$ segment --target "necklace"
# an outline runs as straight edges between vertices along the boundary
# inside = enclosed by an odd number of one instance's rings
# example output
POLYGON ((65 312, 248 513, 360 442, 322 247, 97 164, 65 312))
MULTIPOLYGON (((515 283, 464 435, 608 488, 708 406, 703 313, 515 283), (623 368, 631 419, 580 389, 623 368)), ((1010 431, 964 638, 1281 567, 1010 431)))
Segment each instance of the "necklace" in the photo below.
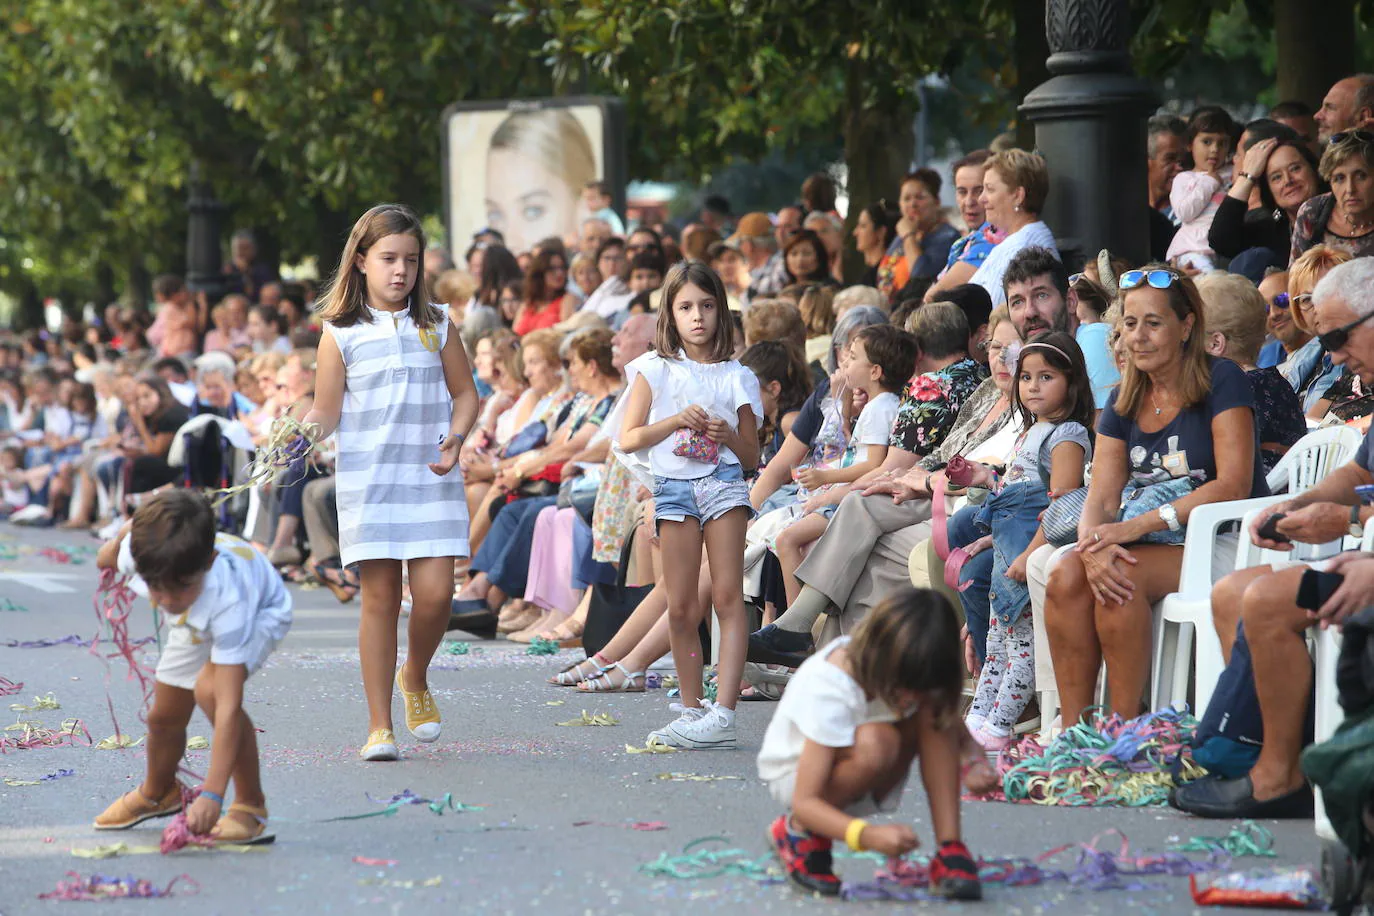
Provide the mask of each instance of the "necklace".
POLYGON ((1154 407, 1154 413, 1157 417, 1162 414, 1164 408, 1160 407, 1155 396, 1155 391, 1151 388, 1150 395, 1150 400, 1154 407))

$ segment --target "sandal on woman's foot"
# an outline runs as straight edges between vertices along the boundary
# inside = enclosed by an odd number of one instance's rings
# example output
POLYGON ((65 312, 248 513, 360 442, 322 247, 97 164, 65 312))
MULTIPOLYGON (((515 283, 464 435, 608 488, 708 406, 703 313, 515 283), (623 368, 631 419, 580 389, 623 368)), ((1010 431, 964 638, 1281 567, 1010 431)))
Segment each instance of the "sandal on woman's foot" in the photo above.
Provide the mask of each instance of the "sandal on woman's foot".
POLYGON ((534 637, 540 634, 554 622, 554 612, 547 610, 540 610, 540 616, 532 623, 520 631, 511 633, 506 637, 509 641, 524 644, 530 644, 534 637))
POLYGON ((357 584, 350 581, 346 572, 341 568, 337 559, 311 561, 307 566, 314 578, 331 591, 334 596, 343 604, 353 600, 358 590, 357 584))
POLYGON ((437 740, 441 732, 441 718, 430 692, 427 688, 419 691, 408 691, 404 685, 403 672, 405 668, 404 664, 397 670, 395 681, 397 687, 401 693, 405 710, 406 727, 417 740, 427 743, 437 740))
POLYGON ((274 843, 275 835, 266 832, 268 812, 266 808, 239 803, 232 803, 210 832, 210 839, 217 845, 264 845, 274 843), (247 816, 242 819, 233 818, 235 814, 247 816))
POLYGON ((612 664, 598 653, 568 666, 547 679, 548 683, 555 686, 572 687, 606 670, 612 664))
POLYGON ((496 630, 499 635, 505 635, 523 630, 539 619, 541 613, 538 608, 518 601, 512 601, 502 608, 497 624, 496 630))
POLYGON ((645 672, 629 672, 619 662, 615 662, 594 676, 577 685, 577 689, 584 692, 598 693, 607 692, 632 693, 645 693, 645 672), (624 679, 618 682, 612 681, 612 672, 618 670, 624 679))
POLYGON ((94 820, 93 827, 97 830, 122 830, 131 828, 151 819, 174 815, 182 809, 181 785, 175 784, 160 800, 150 799, 143 795, 140 789, 136 789, 123 795, 113 803, 100 815, 94 820))
POLYGON ((395 740, 394 732, 390 729, 377 729, 370 733, 367 742, 360 752, 362 759, 369 761, 396 761, 399 757, 399 752, 395 740))
POLYGON ((573 644, 580 645, 584 627, 583 621, 573 617, 565 620, 556 626, 540 634, 544 638, 557 642, 561 648, 574 648, 573 644))

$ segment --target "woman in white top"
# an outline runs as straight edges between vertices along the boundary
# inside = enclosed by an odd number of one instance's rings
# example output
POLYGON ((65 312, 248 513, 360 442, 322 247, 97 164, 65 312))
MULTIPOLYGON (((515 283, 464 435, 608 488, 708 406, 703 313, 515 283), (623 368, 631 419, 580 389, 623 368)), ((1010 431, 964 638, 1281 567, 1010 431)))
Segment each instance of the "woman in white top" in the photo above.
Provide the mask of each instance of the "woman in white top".
POLYGON ((1044 247, 1058 255, 1053 234, 1039 216, 1049 191, 1048 172, 1043 158, 1038 154, 1011 148, 995 155, 986 164, 981 200, 986 212, 986 219, 1008 235, 992 250, 969 282, 986 288, 995 306, 1005 303, 1003 275, 1014 257, 1024 248, 1033 246, 1044 247))

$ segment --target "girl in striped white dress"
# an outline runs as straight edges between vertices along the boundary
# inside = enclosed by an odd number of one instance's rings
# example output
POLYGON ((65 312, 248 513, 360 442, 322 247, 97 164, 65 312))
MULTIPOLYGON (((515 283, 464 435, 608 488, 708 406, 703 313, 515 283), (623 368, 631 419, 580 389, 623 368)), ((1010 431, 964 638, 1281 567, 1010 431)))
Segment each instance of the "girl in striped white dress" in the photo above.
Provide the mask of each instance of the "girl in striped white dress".
POLYGON ((397 760, 391 706, 393 681, 402 693, 407 728, 420 742, 438 739, 442 720, 427 686, 427 669, 449 622, 455 557, 468 555, 468 516, 461 472, 455 471, 461 444, 478 413, 478 398, 463 346, 444 309, 429 302, 421 262, 426 243, 419 219, 406 207, 385 203, 368 210, 353 227, 335 275, 318 308, 325 327, 319 347, 314 407, 303 420, 319 424, 324 437, 338 429, 337 498, 342 563, 359 568, 362 600, 359 639, 363 683, 369 707, 369 737, 360 754, 366 760, 397 760), (408 564, 412 598, 406 663, 397 670, 397 623, 400 610, 403 560, 408 564))

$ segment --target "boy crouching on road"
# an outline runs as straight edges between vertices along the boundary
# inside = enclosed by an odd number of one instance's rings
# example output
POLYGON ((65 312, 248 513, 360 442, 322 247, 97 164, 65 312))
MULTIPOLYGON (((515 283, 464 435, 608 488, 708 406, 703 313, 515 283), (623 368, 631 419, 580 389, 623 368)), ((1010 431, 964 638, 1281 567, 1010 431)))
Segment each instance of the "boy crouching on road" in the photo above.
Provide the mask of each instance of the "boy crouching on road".
POLYGON ((93 823, 97 830, 120 830, 182 810, 182 794, 175 775, 186 746, 186 730, 195 706, 199 705, 214 727, 210 768, 199 795, 186 813, 190 833, 233 844, 269 843, 275 838, 266 831, 268 813, 261 783, 254 725, 242 708, 244 681, 260 668, 291 626, 292 602, 276 569, 249 544, 235 537, 217 534, 213 512, 203 495, 188 489, 163 491, 140 506, 118 535, 100 549, 96 565, 141 577, 153 604, 172 621, 156 669, 154 700, 148 717, 147 768, 144 784, 115 801, 93 823), (220 815, 231 776, 236 800, 220 815))

